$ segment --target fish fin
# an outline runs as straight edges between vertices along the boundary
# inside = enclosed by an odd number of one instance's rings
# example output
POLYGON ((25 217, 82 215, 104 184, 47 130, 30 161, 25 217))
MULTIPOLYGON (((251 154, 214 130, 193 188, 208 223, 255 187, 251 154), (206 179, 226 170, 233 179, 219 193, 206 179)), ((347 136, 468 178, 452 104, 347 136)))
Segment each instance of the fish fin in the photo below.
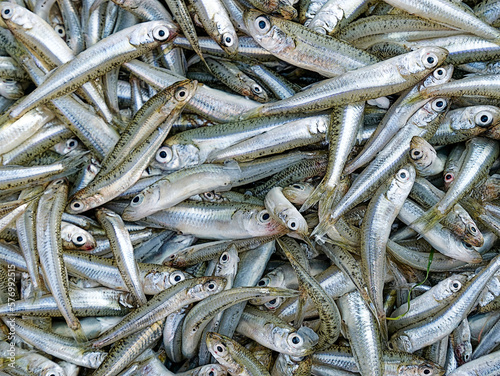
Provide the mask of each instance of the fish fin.
POLYGON ((245 120, 255 118, 263 115, 261 113, 261 107, 263 106, 258 106, 244 113, 239 116, 239 120, 245 120))
POLYGON ((425 234, 435 226, 444 216, 438 209, 437 207, 432 207, 419 218, 411 223, 409 226, 410 227, 421 235, 425 234))
POLYGON ((322 196, 327 192, 327 194, 331 194, 329 193, 334 191, 333 190, 329 190, 326 186, 322 181, 314 190, 309 196, 303 204, 299 211, 303 212, 311 207, 321 200, 322 196))
POLYGON ((323 220, 325 221, 320 221, 320 222, 314 229, 311 234, 311 237, 314 236, 316 242, 324 243, 325 241, 323 239, 325 235, 328 231, 328 226, 329 228, 330 224, 328 220, 323 220))
POLYGON ((78 323, 78 327, 79 328, 73 329, 72 333, 75 340, 79 343, 85 343, 89 342, 89 341, 86 335, 82 329, 80 323, 78 323))

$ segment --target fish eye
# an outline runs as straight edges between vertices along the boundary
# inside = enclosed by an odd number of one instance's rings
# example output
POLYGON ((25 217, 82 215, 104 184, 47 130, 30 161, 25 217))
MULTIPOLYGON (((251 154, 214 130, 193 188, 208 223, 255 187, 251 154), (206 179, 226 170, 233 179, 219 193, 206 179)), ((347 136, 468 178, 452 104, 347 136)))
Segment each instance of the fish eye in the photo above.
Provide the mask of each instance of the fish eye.
POLYGON ((224 264, 229 260, 229 256, 227 252, 224 252, 221 256, 220 258, 220 262, 224 264))
POLYGON ((445 182, 449 182, 453 181, 454 177, 451 173, 447 173, 444 178, 445 182))
POLYGON ((473 225, 469 225, 468 227, 468 231, 473 234, 474 234, 474 235, 478 233, 478 229, 473 225))
POLYGON ((464 357, 464 358, 467 362, 469 359, 469 354, 465 354, 464 357))
POLYGON ((64 181, 64 179, 59 179, 53 182, 55 183, 52 184, 56 185, 59 185, 63 183, 64 181))
POLYGON ((475 122, 478 126, 483 127, 487 127, 492 124, 493 118, 490 113, 486 111, 482 111, 475 116, 475 122))
POLYGON ((263 223, 266 223, 271 220, 269 219, 271 218, 269 212, 266 210, 262 210, 258 215, 258 220, 263 223))
POLYGON ((208 283, 207 286, 208 291, 213 291, 215 290, 217 286, 215 282, 212 281, 208 283))
POLYGON ((252 90, 255 94, 259 94, 263 92, 262 88, 258 85, 254 85, 252 88, 252 90))
POLYGON ((304 188, 304 187, 298 184, 295 184, 291 186, 294 187, 292 188, 303 190, 304 188))
POLYGON ((291 343, 295 345, 301 344, 302 340, 299 335, 298 335, 295 333, 291 335, 291 343))
POLYGON ((452 282, 451 286, 453 291, 458 291, 461 287, 462 286, 460 281, 455 280, 455 281, 452 282))
POLYGON ((56 25, 54 28, 54 29, 60 37, 65 37, 66 35, 65 28, 61 25, 56 25))
POLYGON ((218 345, 217 344, 216 349, 219 353, 223 353, 225 349, 224 348, 222 345, 218 345))
POLYGON ((67 146, 70 148, 75 148, 78 144, 77 140, 71 139, 67 141, 67 146))
POLYGON ((185 275, 180 271, 173 271, 175 272, 171 273, 169 279, 171 284, 173 285, 185 279, 185 275))
POLYGON ((418 160, 422 158, 423 154, 420 150, 416 149, 412 149, 410 152, 410 156, 412 159, 413 160, 418 160))
POLYGON ((209 376, 214 376, 215 375, 213 371, 210 371, 208 375, 209 376))
POLYGON ((255 19, 254 24, 256 26, 257 30, 264 33, 268 31, 270 28, 271 27, 270 22, 268 18, 264 16, 260 16, 255 19))
POLYGON ((423 374, 426 375, 430 375, 432 371, 427 367, 426 366, 423 370, 423 374))
POLYGON ((83 203, 77 200, 75 200, 70 204, 70 208, 75 211, 82 211, 84 207, 83 203))
POLYGON ((169 35, 170 34, 168 29, 164 26, 158 26, 160 27, 156 27, 153 31, 153 38, 159 41, 164 41, 168 39, 169 35))
POLYGON ((228 47, 232 46, 234 44, 234 40, 233 36, 229 33, 225 33, 222 38, 223 44, 228 47))
POLYGON ((432 68, 437 65, 439 60, 438 60, 437 56, 433 53, 428 53, 424 58, 423 63, 426 68, 432 68))
POLYGON ((172 150, 168 147, 162 147, 157 151, 156 156, 156 161, 160 163, 168 163, 172 158, 172 150))
POLYGON ((213 192, 206 192, 203 194, 206 199, 210 200, 214 199, 215 196, 213 192))
POLYGON ((291 229, 292 230, 296 230, 298 226, 298 225, 295 219, 291 219, 287 221, 287 227, 291 229))
POLYGON ((407 180, 410 176, 410 175, 409 171, 405 169, 401 169, 398 173, 397 175, 397 179, 403 182, 407 180))
POLYGON ((264 304, 265 307, 270 310, 274 310, 278 308, 282 303, 282 302, 281 298, 276 298, 269 301, 264 304))
POLYGON ((271 280, 267 277, 264 277, 260 280, 259 281, 257 285, 260 287, 264 287, 269 285, 270 281, 271 280))
POLYGON ((444 76, 445 76, 446 72, 445 69, 441 68, 439 68, 434 71, 433 76, 436 78, 440 78, 444 76))
POLYGON ((441 112, 445 109, 447 105, 447 101, 446 100, 442 98, 437 98, 439 99, 434 100, 431 105, 432 110, 436 111, 437 112, 441 112))
POLYGON ((130 205, 134 207, 137 206, 139 206, 144 200, 144 195, 142 194, 138 194, 132 199, 130 205))
POLYGON ((183 101, 185 100, 187 96, 187 92, 185 88, 183 87, 177 89, 174 95, 175 99, 179 101, 183 101))
POLYGON ((464 247, 468 249, 472 249, 473 248, 472 245, 471 245, 468 243, 464 241, 461 242, 464 247))
POLYGON ((9 5, 4 5, 4 7, 1 13, 2 17, 5 19, 10 19, 13 15, 13 10, 11 6, 9 5))
POLYGON ((83 236, 79 235, 76 235, 76 236, 72 238, 72 241, 75 246, 81 246, 85 244, 85 240, 83 236))

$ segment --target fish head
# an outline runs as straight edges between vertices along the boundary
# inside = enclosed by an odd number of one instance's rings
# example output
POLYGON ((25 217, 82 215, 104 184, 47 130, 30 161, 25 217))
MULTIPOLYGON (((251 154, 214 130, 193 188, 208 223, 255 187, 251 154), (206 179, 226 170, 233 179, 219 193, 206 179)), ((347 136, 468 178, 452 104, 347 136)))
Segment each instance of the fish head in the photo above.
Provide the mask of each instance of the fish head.
POLYGON ((423 138, 418 136, 414 136, 410 143, 410 148, 409 155, 412 162, 416 165, 422 168, 426 168, 430 166, 434 161, 437 157, 437 153, 435 149, 423 138))
POLYGON ((408 164, 400 169, 396 172, 393 179, 389 185, 386 194, 386 198, 392 202, 396 203, 399 202, 407 197, 414 183, 416 177, 416 173, 415 169, 412 165, 408 164))
POLYGON ((4 97, 8 99, 17 99, 21 98, 24 94, 24 91, 22 85, 18 82, 10 78, 4 78, 0 79, 0 94, 4 97))
POLYGON ((446 49, 439 47, 423 47, 417 50, 409 52, 400 56, 396 60, 396 66, 402 77, 416 79, 425 77, 444 62, 448 54, 446 49))
POLYGON ((168 171, 173 171, 196 165, 203 163, 200 156, 200 150, 195 145, 189 144, 174 144, 172 145, 164 145, 158 150, 155 156, 155 160, 152 164, 153 167, 168 171))
POLYGON ((286 232, 286 228, 280 223, 272 217, 268 210, 263 208, 260 210, 254 206, 249 208, 243 208, 236 211, 233 217, 239 227, 244 229, 250 236, 264 236, 277 234, 286 232))
POLYGON ((105 200, 103 196, 99 194, 94 194, 96 195, 86 197, 80 196, 75 195, 68 205, 66 211, 71 214, 78 214, 99 206, 104 203, 105 200))
POLYGON ((298 357, 306 356, 312 353, 315 347, 319 340, 319 336, 310 328, 306 327, 301 327, 297 330, 287 334, 287 335, 283 342, 278 345, 283 349, 283 351, 279 351, 287 354, 291 356, 298 357))
POLYGON ((408 376, 412 375, 417 376, 439 376, 444 375, 445 371, 441 366, 430 361, 427 360, 420 364, 403 364, 405 363, 400 364, 397 370, 397 374, 403 376, 408 376))
POLYGON ((223 376, 227 375, 227 370, 223 367, 221 365, 215 364, 209 364, 201 367, 198 371, 196 375, 199 376, 223 376))
POLYGON ((274 22, 278 19, 262 12, 254 10, 247 10, 244 14, 244 21, 251 35, 257 43, 267 50, 277 53, 282 53, 295 48, 295 43, 291 35, 289 35, 274 22))
POLYGON ((208 332, 206 337, 206 341, 207 347, 209 351, 214 357, 217 361, 223 365, 228 365, 232 363, 231 348, 231 344, 229 338, 214 332, 208 332))
POLYGON ((226 278, 220 277, 203 277, 198 279, 199 282, 190 288, 187 293, 189 296, 198 298, 202 299, 214 294, 216 294, 224 290, 225 286, 226 286, 227 282, 226 278))
POLYGON ((32 29, 35 23, 33 19, 33 14, 23 7, 14 3, 6 2, 0 2, 0 15, 2 20, 4 24, 3 26, 7 25, 8 29, 13 29, 20 28, 26 30, 32 29))
POLYGON ((403 333, 396 333, 391 339, 389 342, 388 346, 390 350, 397 350, 406 352, 411 353, 413 352, 413 346, 411 340, 408 335, 407 335, 403 333))
POLYGON ((130 44, 136 47, 147 45, 159 45, 171 41, 176 36, 178 31, 177 26, 170 22, 166 21, 150 21, 148 22, 140 23, 131 31, 128 38, 130 44))
MULTIPOLYGON (((144 190, 132 198, 128 206, 123 210, 122 218, 127 221, 136 221, 141 219, 145 217, 158 211, 158 203, 161 199, 160 194, 160 188, 157 182, 144 190)), ((166 181, 167 185, 170 182, 166 181)))
POLYGON ((106 357, 107 356, 107 352, 103 351, 88 351, 82 355, 83 360, 90 368, 97 369, 101 364, 106 357))

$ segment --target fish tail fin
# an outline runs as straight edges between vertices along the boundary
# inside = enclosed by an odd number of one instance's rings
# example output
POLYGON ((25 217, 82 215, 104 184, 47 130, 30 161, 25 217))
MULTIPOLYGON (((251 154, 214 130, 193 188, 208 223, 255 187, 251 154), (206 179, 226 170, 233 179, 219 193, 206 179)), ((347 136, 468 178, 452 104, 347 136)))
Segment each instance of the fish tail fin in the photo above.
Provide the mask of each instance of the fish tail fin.
POLYGON ((416 231, 421 235, 425 234, 435 226, 444 216, 438 209, 437 207, 432 207, 419 218, 410 224, 409 227, 416 231))
POLYGON ((78 327, 77 328, 72 330, 72 333, 75 340, 79 343, 86 343, 89 341, 86 335, 82 329, 80 323, 78 323, 78 327))
POLYGON ((305 211, 320 201, 320 200, 327 189, 323 183, 324 182, 321 182, 308 197, 299 210, 300 212, 304 212, 305 211))
POLYGON ((244 113, 239 116, 239 120, 245 120, 255 118, 261 116, 262 116, 261 109, 262 106, 258 106, 254 108, 253 108, 248 111, 244 113))

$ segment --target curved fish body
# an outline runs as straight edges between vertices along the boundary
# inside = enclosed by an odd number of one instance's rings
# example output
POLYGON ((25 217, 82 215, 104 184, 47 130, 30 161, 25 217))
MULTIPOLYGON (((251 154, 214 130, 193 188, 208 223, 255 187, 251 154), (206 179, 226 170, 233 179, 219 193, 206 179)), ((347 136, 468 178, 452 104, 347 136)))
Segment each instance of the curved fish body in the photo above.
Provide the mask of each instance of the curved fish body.
POLYGON ((145 217, 146 221, 160 226, 166 228, 179 231, 185 234, 191 234, 199 238, 210 239, 244 239, 252 237, 275 235, 286 232, 286 228, 272 218, 268 211, 263 207, 255 205, 234 203, 185 202, 170 208, 145 217))
POLYGON ((218 277, 203 277, 181 281, 170 288, 156 295, 144 305, 136 309, 123 318, 121 322, 106 332, 93 342, 93 347, 102 347, 117 341, 148 326, 174 312, 178 310, 183 306, 203 299, 211 295, 222 291, 225 285, 225 279, 218 277))
POLYGON ((391 337, 391 343, 393 347, 404 351, 412 353, 443 338, 451 333, 469 313, 474 306, 480 294, 492 276, 497 272, 500 267, 500 256, 496 256, 482 271, 478 273, 453 301, 436 315, 413 324, 406 328, 400 330, 391 337))
POLYGON ((305 27, 294 22, 267 15, 255 10, 245 11, 244 17, 246 25, 257 43, 277 57, 294 65, 317 72, 327 77, 334 77, 349 71, 379 62, 378 58, 335 38, 324 35, 320 35, 305 27))
POLYGON ((385 257, 386 244, 391 231, 392 225, 405 201, 409 194, 414 182, 416 174, 411 165, 407 165, 398 170, 394 176, 389 178, 375 193, 368 206, 361 229, 361 241, 360 245, 361 265, 363 276, 368 287, 368 293, 375 306, 382 332, 386 330, 385 324, 384 295, 384 278, 386 266, 385 257))
POLYGON ((404 90, 414 85, 430 73, 444 61, 447 55, 446 50, 436 47, 424 48, 377 63, 347 72, 339 76, 322 81, 286 99, 271 103, 264 104, 244 114, 239 118, 246 118, 279 114, 316 112, 337 106, 365 100, 378 98, 404 90))
POLYGON ((448 0, 426 0, 422 1, 418 0, 384 0, 389 4, 397 8, 402 9, 412 14, 456 28, 484 38, 496 41, 500 38, 500 33, 497 29, 492 27, 480 19, 470 10, 458 3, 448 0))
MULTIPOLYGON (((151 21, 136 25, 109 36, 82 52, 72 60, 56 69, 44 82, 21 102, 11 109, 10 114, 11 118, 17 118, 32 108, 43 102, 62 96, 75 90, 86 82, 102 75, 122 63, 140 56, 146 52, 173 38, 176 34, 176 27, 171 23, 164 21, 151 21)), ((4 8, 2 14, 6 13, 4 8)))
POLYGON ((227 368, 232 375, 245 376, 270 376, 270 375, 266 368, 253 356, 251 352, 233 340, 225 336, 210 331, 207 335, 207 346, 210 352, 220 364, 227 368))

